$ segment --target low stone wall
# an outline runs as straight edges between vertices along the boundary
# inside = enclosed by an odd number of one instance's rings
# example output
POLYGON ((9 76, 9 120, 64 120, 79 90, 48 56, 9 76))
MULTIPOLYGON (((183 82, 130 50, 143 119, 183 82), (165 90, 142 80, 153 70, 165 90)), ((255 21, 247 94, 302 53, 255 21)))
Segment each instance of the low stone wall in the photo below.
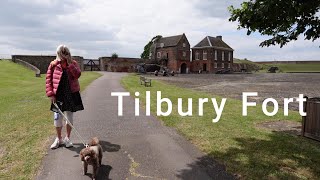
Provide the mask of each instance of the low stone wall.
POLYGON ((100 62, 100 69, 101 71, 120 72, 135 72, 135 68, 137 64, 146 62, 146 60, 138 58, 128 58, 120 57, 116 58, 106 57, 101 57, 99 58, 100 62))
POLYGON ((31 64, 27 62, 23 61, 19 59, 15 59, 15 62, 18 64, 20 64, 34 71, 35 71, 35 76, 37 77, 41 77, 40 70, 38 68, 31 64))
MULTIPOLYGON (((18 59, 22 61, 24 61, 38 68, 39 69, 41 74, 43 74, 47 72, 47 69, 51 61, 55 59, 56 57, 57 56, 53 56, 29 55, 12 55, 12 60, 14 63, 18 59)), ((77 61, 78 62, 81 69, 83 72, 83 57, 79 56, 73 56, 73 59, 77 61)))

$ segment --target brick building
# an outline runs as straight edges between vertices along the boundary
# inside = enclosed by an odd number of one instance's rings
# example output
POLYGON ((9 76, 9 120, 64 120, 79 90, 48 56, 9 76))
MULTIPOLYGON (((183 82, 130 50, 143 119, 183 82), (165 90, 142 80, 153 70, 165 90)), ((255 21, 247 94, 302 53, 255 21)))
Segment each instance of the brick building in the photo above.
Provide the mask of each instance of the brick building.
POLYGON ((170 71, 173 71, 181 73, 187 73, 189 72, 191 67, 190 56, 190 44, 185 34, 180 35, 167 37, 163 37, 154 42, 150 49, 150 59, 159 62, 164 66, 168 67, 170 71))
POLYGON ((192 67, 191 71, 193 72, 197 72, 200 70, 204 72, 213 73, 214 73, 220 70, 228 70, 232 71, 233 63, 233 52, 234 50, 222 40, 222 36, 213 37, 207 36, 195 46, 192 49, 192 67))

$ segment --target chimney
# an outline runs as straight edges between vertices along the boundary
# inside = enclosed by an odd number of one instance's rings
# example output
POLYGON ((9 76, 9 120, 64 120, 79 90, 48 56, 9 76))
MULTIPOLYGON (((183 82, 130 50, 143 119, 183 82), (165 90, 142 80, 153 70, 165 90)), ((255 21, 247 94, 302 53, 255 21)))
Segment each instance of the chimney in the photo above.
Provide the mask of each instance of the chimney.
POLYGON ((216 36, 216 38, 222 40, 222 36, 216 36))

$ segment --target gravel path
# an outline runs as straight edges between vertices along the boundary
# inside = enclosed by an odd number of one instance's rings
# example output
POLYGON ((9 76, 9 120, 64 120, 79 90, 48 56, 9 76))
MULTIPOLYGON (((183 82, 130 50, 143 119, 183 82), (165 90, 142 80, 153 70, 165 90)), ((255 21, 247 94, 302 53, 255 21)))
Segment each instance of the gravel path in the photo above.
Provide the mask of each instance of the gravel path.
MULTIPOLYGON (((262 74, 221 74, 223 75, 215 74, 183 74, 172 77, 151 76, 149 78, 161 80, 181 87, 202 91, 229 98, 242 99, 242 92, 258 92, 258 97, 253 99, 260 103, 267 98, 275 98, 282 106, 283 99, 297 97, 301 94, 303 94, 309 97, 320 97, 320 73, 279 73, 275 74, 266 73, 262 74)), ((295 103, 290 105, 289 108, 293 110, 297 110, 299 104, 295 103)))

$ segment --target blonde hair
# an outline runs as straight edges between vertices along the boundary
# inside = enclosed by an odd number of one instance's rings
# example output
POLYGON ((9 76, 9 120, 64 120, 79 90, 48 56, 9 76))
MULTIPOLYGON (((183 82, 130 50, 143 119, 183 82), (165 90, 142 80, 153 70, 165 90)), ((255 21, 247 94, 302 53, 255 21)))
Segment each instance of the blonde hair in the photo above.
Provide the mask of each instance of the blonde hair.
POLYGON ((57 55, 56 59, 60 61, 62 60, 71 61, 72 59, 72 58, 69 48, 65 45, 59 45, 57 48, 56 55, 57 53, 57 55))

